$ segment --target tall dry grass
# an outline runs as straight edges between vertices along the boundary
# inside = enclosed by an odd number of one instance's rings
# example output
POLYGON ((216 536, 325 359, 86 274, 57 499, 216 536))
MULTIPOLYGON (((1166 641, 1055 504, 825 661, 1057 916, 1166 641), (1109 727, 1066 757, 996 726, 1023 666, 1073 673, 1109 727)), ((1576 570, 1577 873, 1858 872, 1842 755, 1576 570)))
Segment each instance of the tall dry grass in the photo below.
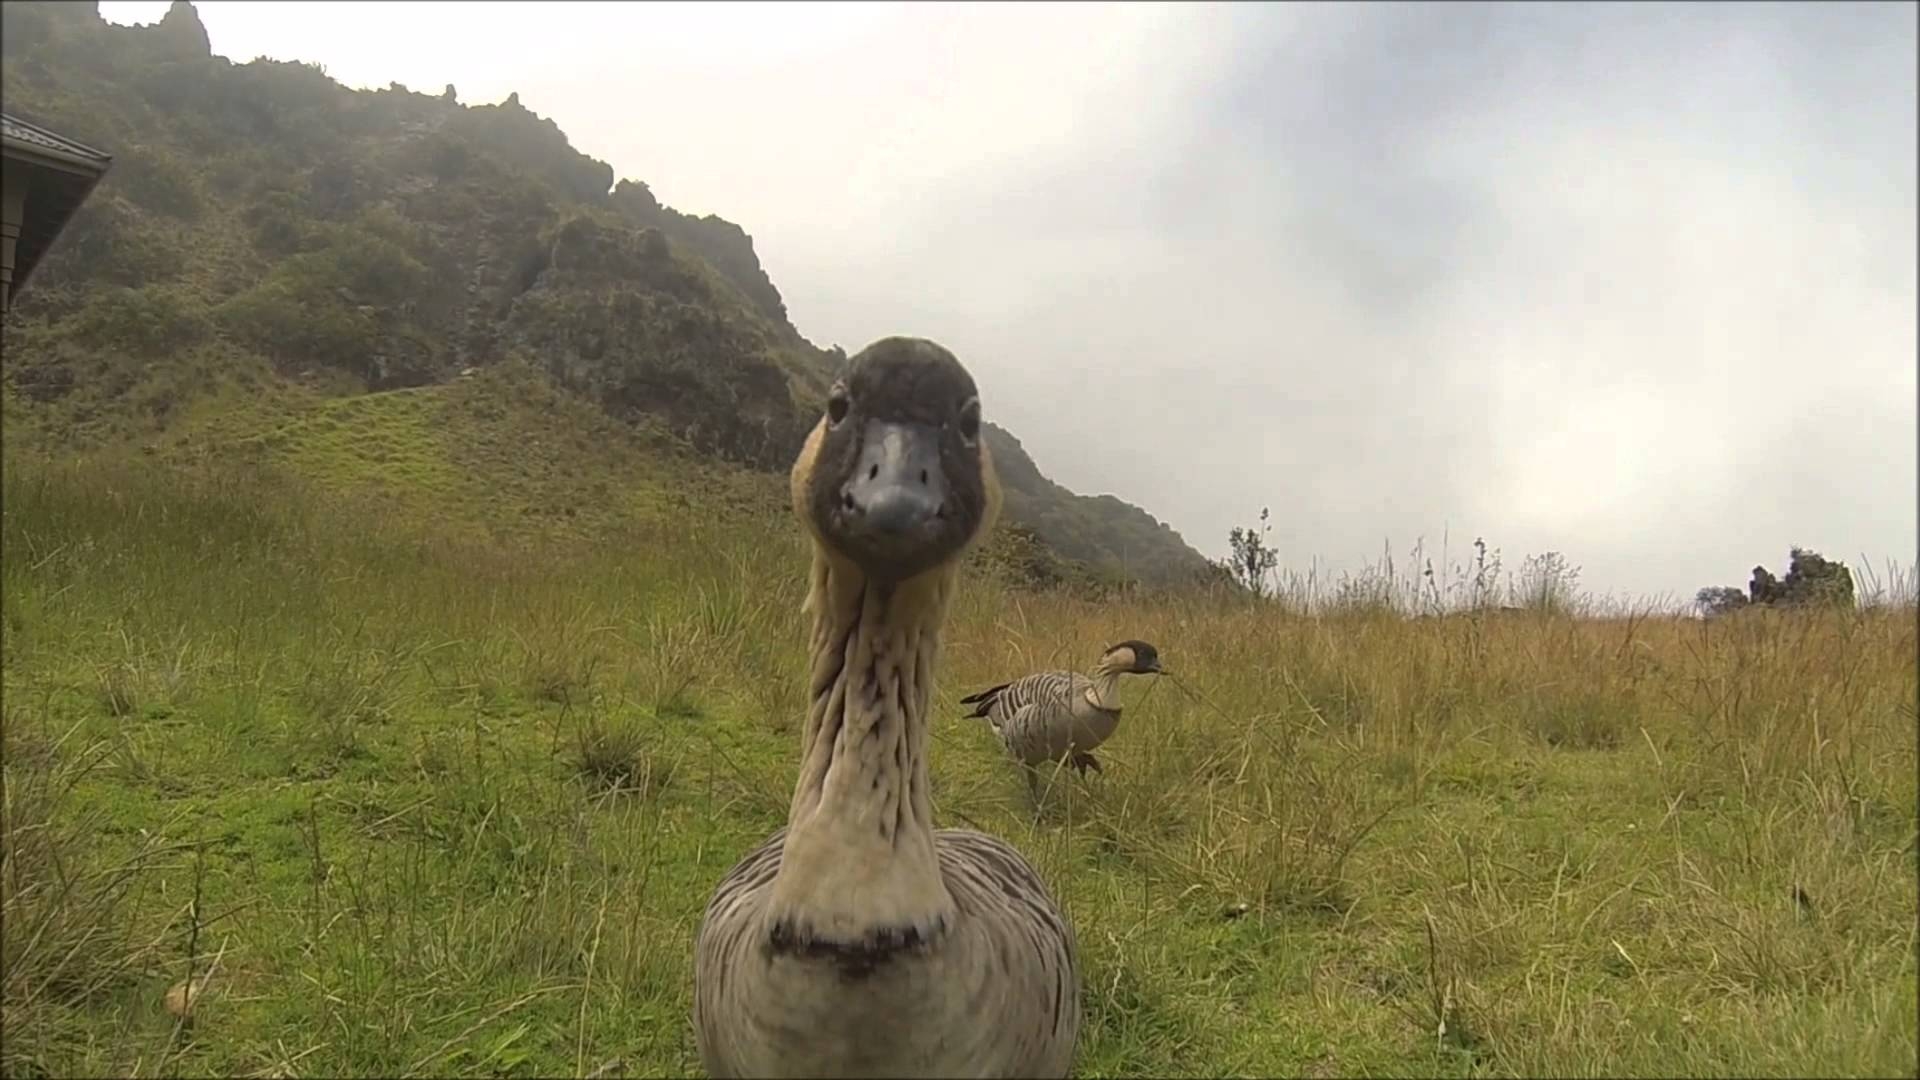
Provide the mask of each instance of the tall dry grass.
MULTIPOLYGON (((1878 603, 1853 612, 1748 612, 1718 620, 1550 603, 1512 612, 1485 602, 1419 619, 1431 579, 1381 568, 1370 585, 1301 586, 1270 605, 1223 593, 1124 592, 1099 601, 970 578, 953 614, 940 679, 933 774, 941 817, 1005 834, 1033 857, 1070 909, 1082 945, 1087 1018, 1079 1070, 1098 1074, 1911 1075, 1915 1050, 1915 624, 1909 571, 1863 587, 1878 603), (1123 636, 1154 641, 1173 676, 1126 686, 1127 715, 1096 776, 1056 775, 1037 807, 980 724, 961 720, 952 702, 969 689, 1043 666, 1082 667, 1123 636)), ((680 1074, 696 1069, 686 1025, 690 935, 714 880, 784 815, 801 701, 800 538, 790 522, 710 521, 644 534, 507 547, 421 527, 267 474, 174 472, 113 461, 7 467, 0 570, 5 672, 4 971, 7 1074, 172 1072, 261 1075, 680 1074), (190 1024, 164 1010, 165 991, 188 979, 210 980, 190 1024)))

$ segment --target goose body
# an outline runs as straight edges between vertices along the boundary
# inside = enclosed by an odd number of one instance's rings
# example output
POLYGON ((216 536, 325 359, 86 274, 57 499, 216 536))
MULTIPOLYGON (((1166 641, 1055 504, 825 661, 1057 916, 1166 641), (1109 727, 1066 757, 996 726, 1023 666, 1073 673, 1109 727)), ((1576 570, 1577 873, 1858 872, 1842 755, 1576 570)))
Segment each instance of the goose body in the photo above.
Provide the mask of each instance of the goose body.
POLYGON ((809 702, 800 769, 787 824, 742 858, 718 883, 695 938, 693 1023, 702 1064, 714 1077, 1059 1077, 1069 1074, 1081 1018, 1076 946, 1070 923, 1028 861, 1007 842, 977 831, 933 828, 928 778, 928 706, 939 641, 960 557, 997 514, 1000 490, 979 431, 979 403, 970 375, 945 349, 919 339, 888 338, 854 356, 792 471, 793 506, 815 542, 807 610, 812 618, 809 702))
POLYGON ((702 1061, 713 1077, 805 1076, 822 1077, 1065 1077, 1070 1069, 1079 1018, 1079 991, 1072 934, 1046 896, 1045 886, 1015 849, 994 837, 970 830, 940 829, 933 834, 941 876, 953 901, 952 923, 938 945, 863 952, 826 946, 816 952, 782 955, 767 944, 772 932, 763 919, 787 832, 783 828, 738 864, 722 881, 711 902, 700 938, 712 957, 709 971, 729 974, 701 984, 697 1010, 703 1026, 702 1061))
POLYGON ((1107 648, 1092 675, 1062 670, 1037 672, 962 698, 960 704, 973 706, 967 717, 987 720, 1011 757, 1028 768, 1066 759, 1080 770, 1100 767, 1090 752, 1107 741, 1118 728, 1122 712, 1116 691, 1122 674, 1148 674, 1160 671, 1157 650, 1145 642, 1129 640, 1107 648))

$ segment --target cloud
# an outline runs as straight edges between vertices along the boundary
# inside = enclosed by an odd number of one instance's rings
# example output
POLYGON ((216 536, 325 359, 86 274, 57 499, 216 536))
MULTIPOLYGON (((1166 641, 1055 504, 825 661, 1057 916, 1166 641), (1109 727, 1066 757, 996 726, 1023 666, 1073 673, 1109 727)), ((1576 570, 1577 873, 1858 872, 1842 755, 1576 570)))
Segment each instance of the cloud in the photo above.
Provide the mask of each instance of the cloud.
POLYGON ((205 4, 200 7, 217 52, 317 60, 351 84, 458 85, 464 101, 497 101, 509 91, 671 205, 741 222, 808 336, 853 348, 894 331, 943 339, 976 369, 990 410, 1061 483, 1142 504, 1210 554, 1266 503, 1286 564, 1346 567, 1448 530, 1456 554, 1480 534, 1509 555, 1560 549, 1602 590, 1687 594, 1808 544, 1839 558, 1915 558, 1916 18, 1912 5, 663 5, 438 5, 205 4))

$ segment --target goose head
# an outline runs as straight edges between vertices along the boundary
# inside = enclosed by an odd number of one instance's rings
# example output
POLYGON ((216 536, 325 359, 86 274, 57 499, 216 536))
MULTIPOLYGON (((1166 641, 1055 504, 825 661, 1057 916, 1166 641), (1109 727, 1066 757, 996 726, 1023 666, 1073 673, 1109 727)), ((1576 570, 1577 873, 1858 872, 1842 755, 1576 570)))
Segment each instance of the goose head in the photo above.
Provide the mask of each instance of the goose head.
POLYGON ((921 338, 891 337, 875 342, 851 358, 829 392, 826 407, 807 440, 790 476, 794 509, 820 546, 856 566, 870 580, 897 583, 956 562, 993 523, 1002 495, 982 433, 981 403, 971 374, 946 348, 921 338))
POLYGON ((1103 654, 1099 665, 1102 670, 1120 673, 1141 674, 1158 674, 1162 672, 1156 647, 1146 642, 1130 639, 1110 646, 1103 654))

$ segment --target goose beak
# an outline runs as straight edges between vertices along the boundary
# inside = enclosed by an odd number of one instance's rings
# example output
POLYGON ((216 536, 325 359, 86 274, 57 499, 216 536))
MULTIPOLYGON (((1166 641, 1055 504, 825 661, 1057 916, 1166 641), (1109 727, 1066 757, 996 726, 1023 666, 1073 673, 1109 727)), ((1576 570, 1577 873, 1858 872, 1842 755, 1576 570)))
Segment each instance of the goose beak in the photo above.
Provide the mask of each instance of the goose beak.
POLYGON ((866 422, 857 467, 842 488, 841 507, 846 530, 875 545, 895 550, 935 541, 946 526, 947 483, 941 460, 941 433, 931 425, 873 420, 866 422))

